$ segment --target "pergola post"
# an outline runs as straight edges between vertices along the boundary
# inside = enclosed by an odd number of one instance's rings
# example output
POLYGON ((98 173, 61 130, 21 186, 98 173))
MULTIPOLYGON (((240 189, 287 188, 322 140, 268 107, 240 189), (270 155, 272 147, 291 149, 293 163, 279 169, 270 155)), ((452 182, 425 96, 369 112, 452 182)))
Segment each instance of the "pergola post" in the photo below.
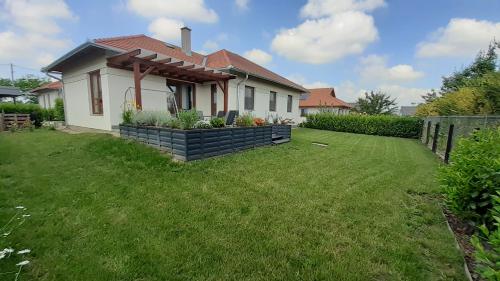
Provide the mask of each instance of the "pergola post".
POLYGON ((135 91, 135 105, 137 110, 142 110, 142 101, 141 84, 141 80, 140 63, 136 61, 137 62, 133 62, 134 81, 135 91))
POLYGON ((223 88, 224 96, 224 112, 228 113, 228 80, 224 80, 224 90, 223 88))

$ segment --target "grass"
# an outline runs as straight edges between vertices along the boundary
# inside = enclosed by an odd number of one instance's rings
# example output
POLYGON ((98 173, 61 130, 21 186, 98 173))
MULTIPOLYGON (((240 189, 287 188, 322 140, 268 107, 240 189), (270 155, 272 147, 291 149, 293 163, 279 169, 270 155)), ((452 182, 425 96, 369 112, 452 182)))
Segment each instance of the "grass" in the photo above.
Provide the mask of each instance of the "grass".
MULTIPOLYGON (((104 135, 72 135, 51 131, 0 134, 0 227, 15 213, 14 206, 25 205, 31 217, 6 238, 0 238, 0 247, 29 248, 33 251, 27 257, 33 262, 23 269, 22 279, 53 280, 465 280, 462 259, 446 226, 437 199, 439 188, 434 179, 438 161, 424 146, 413 140, 302 129, 293 130, 293 142, 281 146, 261 148, 227 156, 189 163, 174 163, 153 149, 104 135), (329 147, 313 146, 311 142, 325 143, 329 147)), ((14 270, 17 257, 0 261, 0 273, 14 270)))

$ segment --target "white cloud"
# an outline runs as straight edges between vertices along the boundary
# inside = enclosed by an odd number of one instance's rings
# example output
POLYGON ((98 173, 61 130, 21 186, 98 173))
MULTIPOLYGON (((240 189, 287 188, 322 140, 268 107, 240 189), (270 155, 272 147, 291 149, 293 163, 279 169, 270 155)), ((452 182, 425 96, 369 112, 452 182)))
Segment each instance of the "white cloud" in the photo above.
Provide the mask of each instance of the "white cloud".
POLYGON ((181 31, 180 33, 180 28, 184 26, 184 24, 182 21, 166 18, 157 18, 150 23, 148 27, 149 32, 151 32, 153 37, 163 41, 176 42, 176 43, 180 41, 181 31))
POLYGON ((308 63, 317 64, 328 63, 342 58, 349 55, 358 54, 362 53, 367 46, 378 39, 378 32, 372 16, 365 13, 386 4, 381 0, 371 0, 359 1, 349 0, 335 1, 331 0, 327 1, 309 0, 307 4, 301 9, 301 15, 307 19, 302 23, 295 27, 281 30, 274 38, 271 45, 272 49, 279 54, 291 60, 308 63))
POLYGON ((403 106, 416 105, 423 102, 423 99, 420 97, 430 91, 430 89, 420 88, 404 87, 399 85, 389 84, 381 84, 377 89, 391 96, 392 98, 396 98, 396 102, 399 106, 403 106))
POLYGON ((301 8, 301 16, 305 18, 317 18, 350 11, 356 11, 369 12, 377 8, 385 6, 384 0, 309 0, 307 4, 301 8))
POLYGON ((54 59, 54 55, 69 47, 73 43, 69 39, 58 36, 63 30, 60 21, 75 21, 77 18, 63 0, 40 0, 36 1, 22 0, 5 0, 0 7, 0 20, 6 23, 4 30, 0 30, 0 60, 12 62, 31 67, 38 67, 43 66, 49 63, 54 59))
POLYGON ((260 65, 266 65, 272 61, 272 56, 268 53, 262 50, 258 49, 253 49, 244 53, 243 56, 248 59, 260 65))
POLYGON ((440 28, 434 32, 429 40, 421 42, 417 45, 417 57, 470 57, 475 55, 480 50, 486 48, 491 41, 496 38, 500 38, 500 22, 483 21, 474 19, 460 18, 454 18, 449 21, 447 26, 440 28))
POLYGON ((384 57, 376 55, 371 55, 361 59, 360 70, 360 79, 365 82, 375 82, 379 83, 384 82, 409 82, 414 81, 424 76, 424 73, 416 70, 410 65, 405 64, 401 64, 390 67, 387 66, 387 61, 384 57))
POLYGON ((216 41, 212 40, 207 40, 203 45, 203 49, 205 50, 212 51, 217 50, 219 47, 218 43, 216 41))
POLYGON ((307 89, 319 88, 323 88, 332 87, 329 83, 321 81, 308 81, 303 75, 297 74, 294 74, 287 76, 287 80, 288 79, 296 83, 301 85, 307 89))
POLYGON ((166 17, 181 20, 188 20, 209 23, 213 23, 218 21, 218 15, 214 10, 206 7, 204 0, 187 0, 183 1, 173 0, 129 0, 127 6, 129 10, 141 16, 148 18, 166 17))
POLYGON ((236 6, 239 10, 244 11, 248 9, 248 6, 249 0, 235 0, 235 2, 236 6))

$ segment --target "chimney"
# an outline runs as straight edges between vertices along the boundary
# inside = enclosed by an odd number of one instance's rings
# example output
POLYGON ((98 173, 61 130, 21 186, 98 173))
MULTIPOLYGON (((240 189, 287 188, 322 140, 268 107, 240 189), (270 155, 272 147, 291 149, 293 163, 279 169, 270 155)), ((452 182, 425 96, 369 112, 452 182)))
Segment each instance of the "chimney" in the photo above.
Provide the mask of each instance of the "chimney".
POLYGON ((187 27, 182 27, 181 30, 181 41, 182 45, 181 47, 183 52, 188 55, 191 56, 191 29, 187 27))

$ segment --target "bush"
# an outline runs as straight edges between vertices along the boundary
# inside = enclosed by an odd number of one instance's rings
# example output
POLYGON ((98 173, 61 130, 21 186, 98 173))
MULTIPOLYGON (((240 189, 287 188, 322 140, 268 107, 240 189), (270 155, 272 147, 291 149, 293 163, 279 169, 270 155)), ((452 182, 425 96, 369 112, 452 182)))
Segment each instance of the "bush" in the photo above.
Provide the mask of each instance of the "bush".
POLYGON ((171 118, 168 123, 168 127, 170 127, 174 129, 179 129, 183 126, 182 125, 179 119, 175 118, 171 118))
POLYGON ((404 117, 384 115, 336 115, 330 112, 323 112, 325 113, 320 113, 308 115, 306 121, 303 125, 308 128, 354 133, 362 134, 388 136, 408 138, 418 138, 421 131, 423 122, 421 119, 413 117, 404 117))
POLYGON ((55 119, 55 114, 56 116, 55 110, 51 108, 46 108, 48 109, 41 109, 41 115, 43 120, 46 121, 54 121, 55 119))
POLYGON ((478 225, 484 224, 489 228, 493 227, 494 220, 493 217, 494 196, 500 186, 500 128, 488 129, 475 132, 472 136, 460 139, 457 145, 453 150, 451 156, 452 162, 448 165, 440 168, 438 176, 440 183, 444 186, 447 197, 447 202, 449 206, 456 214, 465 219, 470 220, 478 225))
POLYGON ((210 124, 211 124, 213 128, 221 128, 225 127, 225 122, 224 118, 223 118, 218 117, 214 118, 210 120, 210 124))
POLYGON ((123 124, 133 124, 134 112, 132 109, 127 109, 122 112, 122 120, 123 124))
POLYGON ((199 117, 197 111, 195 110, 186 110, 178 113, 178 118, 180 121, 182 130, 183 129, 192 129, 197 121, 199 121, 199 117))
POLYGON ((236 119, 236 125, 240 127, 249 127, 253 126, 254 122, 253 120, 253 116, 249 114, 245 114, 238 116, 236 119))
POLYGON ((8 102, 9 103, 0 103, 0 112, 9 113, 30 114, 30 118, 32 121, 36 128, 40 127, 43 120, 42 108, 37 104, 30 104, 16 103, 16 104, 8 102))
MULTIPOLYGON (((495 281, 500 280, 500 207, 500 197, 496 195, 493 196, 494 202, 493 212, 494 214, 494 230, 490 231, 485 225, 480 226, 481 235, 474 235, 471 240, 471 242, 475 249, 476 270, 484 279, 495 281)), ((498 191, 497 194, 500 194, 498 191)))
POLYGON ((54 112, 54 116, 55 120, 62 121, 64 121, 64 106, 63 99, 61 98, 56 98, 55 101, 54 112))
POLYGON ((200 120, 195 123, 194 127, 198 129, 208 129, 212 128, 212 126, 210 122, 202 120, 200 120))
POLYGON ((163 126, 168 126, 169 122, 171 118, 169 113, 160 111, 141 111, 134 113, 131 119, 131 123, 136 125, 149 126, 154 126, 158 127, 163 126))

